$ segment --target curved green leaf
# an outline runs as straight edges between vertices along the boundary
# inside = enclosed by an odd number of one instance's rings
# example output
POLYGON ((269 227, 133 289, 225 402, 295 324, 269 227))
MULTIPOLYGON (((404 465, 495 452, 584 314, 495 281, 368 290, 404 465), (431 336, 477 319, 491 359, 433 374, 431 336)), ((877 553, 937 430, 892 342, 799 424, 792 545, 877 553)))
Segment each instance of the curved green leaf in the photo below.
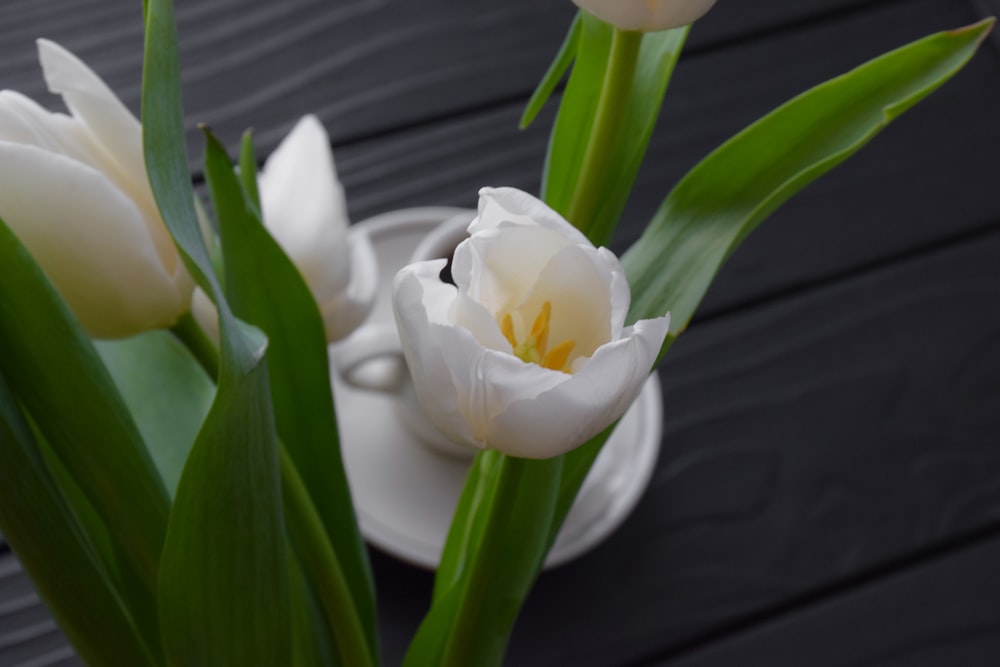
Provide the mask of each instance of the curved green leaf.
MULTIPOLYGON (((8 352, 0 356, 0 370, 14 394, 77 487, 82 496, 65 495, 69 501, 83 496, 113 537, 116 552, 128 562, 122 567, 135 576, 118 590, 134 610, 154 608, 157 575, 169 508, 169 499, 134 422, 92 344, 30 255, 6 225, 0 221, 0 264, 3 268, 3 278, 0 282, 0 348, 8 352)), ((150 647, 158 644, 156 622, 142 626, 150 647)))
MULTIPOLYGON (((340 453, 339 439, 330 379, 326 340, 320 313, 311 292, 298 271, 266 229, 257 215, 253 192, 245 194, 222 145, 206 130, 207 143, 205 169, 220 227, 225 263, 227 295, 237 315, 265 331, 270 339, 269 356, 271 386, 278 432, 296 473, 309 493, 304 497, 321 518, 321 531, 344 574, 364 634, 370 655, 377 655, 376 618, 373 583, 366 553, 358 529, 340 453)), ((256 182, 249 136, 245 138, 240 174, 244 185, 256 182)), ((295 528, 291 518, 305 515, 287 506, 290 530, 295 528)), ((339 647, 346 648, 351 638, 344 639, 337 633, 339 647)), ((315 578, 324 575, 306 567, 306 574, 315 578)), ((337 630, 348 628, 347 619, 341 618, 337 630)), ((304 566, 314 562, 300 552, 304 566)), ((356 659, 345 658, 345 664, 358 664, 356 659)))
POLYGON ((5 380, 0 373, 0 527, 33 581, 36 588, 78 653, 90 665, 157 665, 158 661, 144 643, 124 600, 119 595, 113 578, 91 540, 49 474, 40 447, 5 380))
POLYGON ((945 82, 965 65, 993 26, 993 18, 962 29, 932 35, 884 55, 800 95, 741 132, 712 153, 683 178, 665 200, 643 235, 622 258, 633 292, 630 320, 659 316, 670 310, 672 335, 684 330, 722 263, 763 219, 799 190, 852 155, 892 121, 945 82))
POLYGON ((220 325, 221 355, 216 397, 182 473, 168 527, 159 580, 159 598, 164 647, 171 665, 289 664, 292 660, 288 569, 279 474, 278 447, 265 358, 267 342, 261 332, 235 320, 213 271, 194 207, 194 196, 187 169, 173 5, 169 0, 149 0, 146 4, 146 40, 142 97, 144 155, 158 207, 194 279, 217 305, 220 325))
POLYGON ((526 105, 519 124, 520 129, 526 129, 535 119, 576 57, 581 27, 581 17, 579 11, 577 16, 572 23, 569 31, 555 58, 526 105))
POLYGON ((186 459, 214 398, 215 385, 180 342, 167 331, 149 331, 129 339, 113 341, 95 341, 96 348, 119 390, 136 423, 169 494, 174 495, 186 459))

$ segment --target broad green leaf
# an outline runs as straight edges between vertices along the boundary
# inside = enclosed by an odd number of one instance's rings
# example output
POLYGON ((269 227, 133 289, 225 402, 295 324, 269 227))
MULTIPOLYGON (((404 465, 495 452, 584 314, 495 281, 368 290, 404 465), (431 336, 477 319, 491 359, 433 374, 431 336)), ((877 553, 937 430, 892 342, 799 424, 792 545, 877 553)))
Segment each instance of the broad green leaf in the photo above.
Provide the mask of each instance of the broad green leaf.
POLYGON ((630 321, 671 312, 671 332, 675 335, 685 328, 721 265, 754 228, 792 195, 851 156, 891 122, 959 71, 975 52, 995 21, 990 19, 962 29, 935 34, 888 53, 800 95, 741 132, 708 156, 679 182, 661 206, 644 234, 622 259, 634 293, 630 321))
POLYGON ((0 373, 0 528, 34 582, 37 590, 82 659, 92 665, 157 665, 156 653, 148 649, 96 548, 48 472, 40 447, 5 380, 0 373))
POLYGON ((221 354, 216 397, 183 470, 170 518, 161 565, 159 595, 164 647, 170 665, 289 664, 292 658, 287 553, 279 474, 278 446, 265 357, 267 339, 257 330, 235 320, 213 271, 195 212, 193 191, 187 169, 174 15, 171 0, 148 0, 145 7, 146 35, 142 99, 144 155, 157 205, 195 281, 217 305, 220 326, 221 354))
MULTIPOLYGON (((148 608, 155 596, 158 566, 169 509, 169 499, 128 410, 88 338, 32 258, 6 225, 0 221, 0 264, 3 268, 3 278, 0 282, 0 350, 0 369, 14 394, 83 495, 109 531, 136 578, 134 588, 118 591, 127 601, 139 608, 148 608)), ((156 624, 143 627, 150 645, 156 645, 156 624)))
POLYGON ((175 337, 168 332, 160 330, 148 332, 132 338, 118 341, 95 341, 96 348, 115 382, 135 420, 168 492, 173 496, 185 462, 195 439, 208 412, 215 393, 214 383, 175 337))
POLYGON ((627 201, 644 156, 675 66, 690 27, 644 34, 617 30, 583 11, 578 19, 582 25, 576 62, 562 101, 550 142, 542 191, 545 201, 588 235, 595 245, 606 245, 610 240, 627 201))
MULTIPOLYGON (((321 518, 322 537, 329 542, 350 589, 348 594, 364 629, 369 652, 374 655, 377 650, 374 588, 364 547, 358 531, 342 461, 330 379, 326 340, 319 310, 305 281, 257 217, 256 207, 245 193, 221 144, 206 130, 207 143, 205 169, 221 232, 228 297, 239 317, 265 330, 270 342, 269 350, 271 389, 278 431, 286 451, 309 493, 305 498, 321 518)), ((255 182, 251 144, 245 139, 241 174, 244 183, 255 182)), ((348 628, 345 620, 330 616, 336 630, 348 628)), ((292 531, 291 518, 299 515, 286 506, 292 531)), ((337 634, 338 647, 350 641, 337 634)), ((306 576, 317 576, 307 567, 306 576)))
POLYGON ((501 664, 511 629, 543 563, 549 544, 549 535, 554 514, 562 462, 560 457, 542 461, 532 461, 510 457, 495 451, 485 451, 478 455, 464 489, 437 575, 433 602, 410 647, 404 664, 414 667, 433 664, 457 667, 467 665, 487 666, 501 664))
POLYGON ((572 63, 576 56, 580 34, 581 19, 579 11, 577 16, 572 23, 569 31, 554 60, 531 96, 522 115, 519 125, 521 129, 527 128, 535 119, 572 63))

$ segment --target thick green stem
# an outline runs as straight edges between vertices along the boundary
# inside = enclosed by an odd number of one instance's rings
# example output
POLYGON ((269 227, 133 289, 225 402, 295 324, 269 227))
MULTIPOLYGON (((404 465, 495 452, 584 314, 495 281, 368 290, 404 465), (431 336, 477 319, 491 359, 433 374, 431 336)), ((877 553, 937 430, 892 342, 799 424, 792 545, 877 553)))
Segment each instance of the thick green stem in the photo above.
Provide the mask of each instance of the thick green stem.
POLYGON ((188 349, 213 381, 217 380, 219 367, 219 352, 217 347, 200 326, 190 312, 183 315, 171 331, 188 349))
POLYGON ((374 666, 373 651, 367 642, 365 630, 336 553, 327 537, 322 521, 295 466, 286 451, 282 447, 280 461, 283 498, 289 532, 309 581, 313 584, 326 614, 341 658, 341 664, 362 667, 374 666))
POLYGON ((606 188, 611 154, 620 137, 628 100, 633 83, 643 34, 635 31, 624 31, 616 28, 612 40, 611 49, 596 113, 583 158, 581 168, 567 212, 566 218, 591 238, 596 213, 606 188))

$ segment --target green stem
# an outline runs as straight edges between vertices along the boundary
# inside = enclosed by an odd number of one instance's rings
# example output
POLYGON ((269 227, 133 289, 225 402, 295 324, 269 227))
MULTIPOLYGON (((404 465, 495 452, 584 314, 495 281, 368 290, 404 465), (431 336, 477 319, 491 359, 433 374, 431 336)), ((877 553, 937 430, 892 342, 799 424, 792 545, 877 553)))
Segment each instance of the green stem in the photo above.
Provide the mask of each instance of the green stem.
POLYGON ((289 532, 307 575, 314 585, 327 616, 341 659, 341 664, 362 667, 374 666, 372 649, 367 642, 365 629, 355 604, 338 558, 326 535, 322 521, 294 464, 283 446, 280 451, 282 490, 289 532))
POLYGON ((593 235, 599 231, 594 229, 596 213, 604 194, 608 177, 607 169, 614 146, 619 142, 628 100, 632 87, 642 39, 642 32, 626 31, 615 28, 608 63, 594 120, 583 157, 581 168, 565 217, 594 241, 593 235))
POLYGON ((217 381, 219 368, 219 352, 217 347, 200 326, 190 311, 182 316, 175 326, 171 328, 171 332, 185 345, 212 380, 217 381))
POLYGON ((493 487, 481 501, 482 505, 472 513, 472 520, 483 525, 482 533, 476 543, 467 545, 468 572, 464 575, 453 621, 439 661, 443 667, 461 667, 466 665, 491 666, 501 664, 510 632, 547 553, 547 537, 554 513, 562 462, 559 458, 538 461, 522 459, 488 451, 480 455, 495 457, 488 464, 497 468, 487 483, 493 487))

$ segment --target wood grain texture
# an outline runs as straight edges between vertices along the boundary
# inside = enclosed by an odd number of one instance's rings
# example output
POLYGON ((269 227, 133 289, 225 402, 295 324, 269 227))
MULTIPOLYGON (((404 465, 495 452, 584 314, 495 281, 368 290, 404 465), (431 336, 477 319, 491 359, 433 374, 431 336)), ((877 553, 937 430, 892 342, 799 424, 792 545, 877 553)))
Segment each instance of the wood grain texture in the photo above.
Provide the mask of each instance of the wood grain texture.
MULTIPOLYGON (((424 0, 417 4, 398 0, 217 0, 177 0, 177 9, 191 154, 201 154, 196 124, 204 121, 232 143, 248 125, 257 128, 261 150, 267 154, 298 117, 305 113, 318 113, 338 143, 514 99, 525 100, 552 58, 576 9, 566 0, 520 0, 515 2, 424 0)), ((138 111, 141 64, 141 10, 139 2, 126 5, 117 0, 6 2, 0 9, 0 85, 38 98, 46 97, 34 54, 33 39, 44 36, 66 45, 100 73, 134 111, 138 111)), ((690 46, 699 50, 860 6, 859 0, 766 0, 750 11, 738 7, 710 14, 695 31, 690 46)))
MULTIPOLYGON (((887 130, 851 160, 805 190, 769 219, 731 258, 710 293, 698 317, 715 316, 741 306, 826 282, 860 269, 923 250, 948 239, 986 229, 1000 221, 1000 200, 995 196, 1000 178, 1000 112, 1000 55, 985 49, 962 73, 887 130)), ((904 5, 888 5, 684 58, 672 84, 666 108, 614 247, 621 251, 635 240, 673 183, 717 145, 767 111, 805 89, 896 46, 943 28, 972 22, 978 17, 968 6, 936 0, 921 0, 904 5)), ((523 133, 515 129, 522 105, 514 103, 339 148, 338 162, 354 219, 402 206, 442 204, 472 206, 481 185, 510 185, 537 191, 551 114, 523 133)))
MULTIPOLYGON (((996 196, 1000 175, 1000 50, 983 51, 967 70, 844 166, 801 194, 762 227, 728 263, 690 332, 679 341, 662 371, 667 415, 664 448, 651 489, 624 528, 595 552, 542 578, 515 633, 511 665, 613 665, 686 654, 693 664, 740 664, 742 646, 785 660, 757 664, 811 664, 807 640, 833 646, 859 607, 901 611, 920 601, 955 606, 978 584, 988 597, 998 576, 983 567, 978 546, 926 574, 857 587, 858 578, 914 554, 1000 525, 1000 454, 996 448, 1000 367, 1000 201, 996 196), (716 654, 689 649, 732 628, 742 630, 716 654), (812 621, 813 605, 795 606, 815 594, 830 598, 830 615, 812 621), (801 631, 798 660, 776 653, 801 631), (803 625, 788 622, 797 611, 807 611, 803 625)), ((246 124, 256 124, 265 154, 302 112, 319 111, 332 132, 354 219, 393 208, 422 204, 472 205, 478 186, 508 184, 536 190, 549 117, 525 133, 515 130, 522 103, 556 47, 573 9, 563 0, 485 3, 383 1, 179 0, 189 122, 207 120, 231 140, 246 124)), ((952 0, 761 0, 753 9, 722 3, 695 30, 616 247, 630 243, 672 182, 723 139, 800 90, 925 33, 972 22, 983 3, 952 0)), ((0 85, 36 95, 43 91, 30 42, 40 30, 78 51, 134 106, 138 98, 139 2, 126 11, 113 0, 21 0, 0 6, 0 85)), ((39 655, 63 665, 65 646, 9 554, 0 552, 0 665, 26 665, 39 655)), ((375 553, 387 664, 395 664, 427 604, 431 576, 375 553)), ((1000 654, 979 632, 977 597, 970 593, 968 614, 940 631, 953 639, 951 656, 1000 654)), ((922 664, 891 653, 934 624, 925 615, 868 647, 889 664, 922 664)))
POLYGON ((1000 554, 1000 535, 950 555, 893 574, 872 585, 775 620, 760 627, 679 659, 669 659, 671 667, 719 667, 735 665, 796 665, 806 658, 810 667, 878 666, 883 667, 939 667, 952 665, 966 667, 995 667, 1000 656, 1000 616, 997 612, 997 601, 1000 597, 1000 578, 994 574, 1000 554))
POLYGON ((34 590, 28 578, 11 552, 0 550, 0 665, 7 667, 69 667, 81 664, 74 656, 72 649, 34 590))

